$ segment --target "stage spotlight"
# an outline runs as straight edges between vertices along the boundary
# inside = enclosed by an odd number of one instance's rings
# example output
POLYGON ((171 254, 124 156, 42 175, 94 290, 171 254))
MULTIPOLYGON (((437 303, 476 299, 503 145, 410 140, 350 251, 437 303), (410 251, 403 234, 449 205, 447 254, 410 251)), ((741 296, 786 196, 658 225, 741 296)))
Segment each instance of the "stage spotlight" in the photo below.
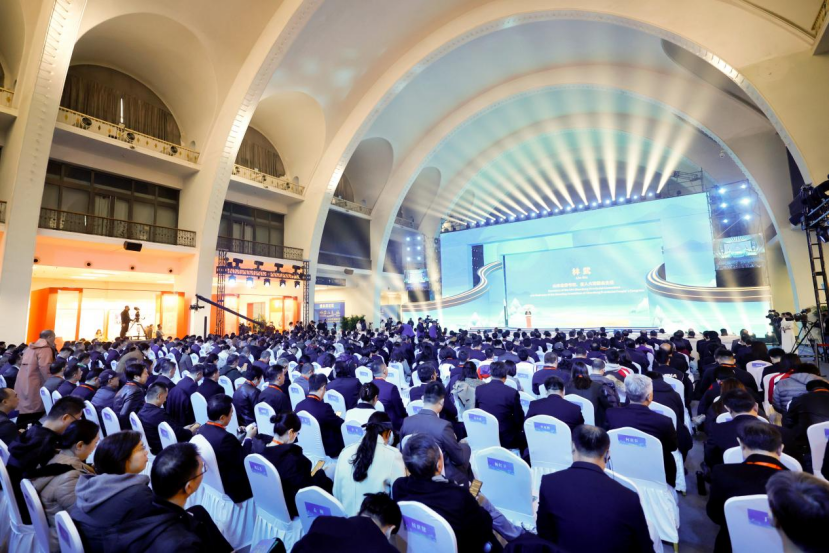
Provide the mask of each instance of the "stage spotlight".
POLYGON ((747 184, 743 183, 740 187, 741 189, 745 189, 747 188, 747 184))
POLYGON ((281 272, 283 268, 284 265, 281 263, 274 263, 274 265, 277 271, 281 272))
POLYGON ((286 287, 286 283, 285 280, 280 280, 279 285, 281 288, 285 288, 286 287))
POLYGON ((235 286, 237 280, 235 275, 230 275, 228 279, 228 285, 231 286, 235 286))
POLYGON ((611 204, 611 200, 605 200, 605 205, 609 205, 611 204))
POLYGON ((726 192, 725 188, 721 187, 718 188, 718 193, 720 194, 724 194, 726 192))
POLYGON ((406 260, 408 262, 412 261, 411 260, 411 257, 407 257, 406 260))
POLYGON ((253 288, 254 286, 254 281, 253 277, 247 277, 246 280, 246 286, 249 288, 253 288))
POLYGON ((238 267, 239 265, 243 263, 243 260, 238 258, 235 258, 232 260, 234 264, 238 267))
POLYGON ((506 218, 503 218, 503 216, 500 220, 501 224, 502 223, 506 222, 506 218))
POLYGON ((743 216, 744 221, 745 220, 749 220, 751 219, 751 215, 747 214, 743 216))
POLYGON ((422 257, 420 256, 418 256, 417 259, 417 261, 422 261, 422 257))
POLYGON ((597 202, 592 202, 591 205, 591 207, 595 207, 593 208, 597 207, 597 202))
POLYGON ((625 203, 626 199, 623 197, 617 200, 618 203, 625 203))
POLYGON ((535 212, 533 212, 530 214, 531 218, 535 218, 537 215, 537 213, 535 212))
POLYGON ((722 203, 721 203, 719 207, 724 209, 728 207, 728 204, 724 202, 722 203))
POLYGON ((410 237, 406 237, 406 240, 407 242, 410 241, 410 237))
POLYGON ((263 285, 266 287, 270 287, 271 283, 270 279, 269 278, 265 278, 263 282, 263 285))
POLYGON ((257 269, 260 269, 264 264, 262 261, 256 260, 253 263, 257 269))
POLYGON ((638 195, 634 195, 632 199, 634 200, 638 200, 639 198, 639 196, 638 195))
POLYGON ((568 212, 572 210, 572 206, 567 206, 566 208, 566 212, 567 210, 568 212))
POLYGON ((298 265, 294 265, 292 266, 294 273, 295 273, 299 272, 302 268, 302 267, 298 265))
POLYGON ((582 204, 581 203, 578 207, 578 209, 583 209, 585 206, 582 204))
POLYGON ((729 222, 729 219, 723 219, 723 223, 726 224, 729 222))
POLYGON ((299 288, 301 285, 300 281, 295 281, 295 285, 294 283, 295 288, 299 288))
POLYGON ((649 197, 654 197, 654 193, 652 192, 650 192, 646 195, 649 197))
POLYGON ((234 265, 232 261, 227 261, 226 263, 226 267, 228 267, 232 268, 234 265))
POLYGON ((743 205, 748 205, 751 201, 751 199, 749 198, 744 198, 740 200, 740 203, 743 205))

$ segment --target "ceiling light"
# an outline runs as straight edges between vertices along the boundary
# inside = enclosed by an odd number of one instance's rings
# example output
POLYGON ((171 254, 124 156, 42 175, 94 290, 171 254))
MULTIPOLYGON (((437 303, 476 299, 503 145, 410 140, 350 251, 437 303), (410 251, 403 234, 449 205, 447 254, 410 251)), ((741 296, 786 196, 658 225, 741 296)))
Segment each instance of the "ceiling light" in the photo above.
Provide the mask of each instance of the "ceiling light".
POLYGON ((231 286, 235 286, 237 281, 236 276, 234 275, 230 275, 228 279, 228 285, 231 286))
POLYGON ((740 200, 740 203, 743 205, 748 205, 751 201, 751 199, 749 198, 744 198, 740 200))
POLYGON ((720 208, 724 208, 723 209, 728 207, 728 204, 724 202, 720 204, 720 208))
POLYGON ((579 204, 578 209, 583 209, 585 206, 583 204, 579 204))
POLYGON ((572 210, 572 206, 567 206, 566 209, 566 211, 570 211, 572 210))
POLYGON ((295 285, 294 283, 295 288, 299 288, 301 285, 300 281, 296 280, 298 281, 295 281, 295 285))
POLYGON ((729 219, 723 219, 723 223, 727 224, 729 221, 729 219))
POLYGON ((747 188, 747 184, 743 183, 740 187, 741 189, 745 189, 747 188))
POLYGON ((751 219, 751 215, 747 214, 743 216, 744 221, 745 220, 749 220, 751 219))
POLYGON ((633 200, 638 200, 639 198, 639 196, 638 195, 634 195, 633 198, 633 200))
POLYGON ((253 277, 247 277, 246 280, 246 286, 249 288, 253 288, 254 286, 254 281, 253 277))
POLYGON ((611 200, 605 200, 605 205, 609 205, 611 204, 611 200))
POLYGON ((625 198, 623 197, 617 200, 618 203, 625 203, 625 198))
POLYGON ((276 270, 281 272, 283 268, 284 265, 281 263, 274 263, 276 270))
POLYGON ((654 195, 654 193, 653 192, 650 192, 646 195, 649 197, 653 197, 654 195))
POLYGON ((721 187, 717 189, 719 194, 724 194, 726 192, 725 188, 721 187))
POLYGON ((285 280, 280 280, 279 285, 281 288, 285 288, 286 287, 286 283, 285 280))
POLYGON ((266 287, 270 287, 271 283, 270 279, 269 278, 265 278, 263 282, 263 285, 266 287))
POLYGON ((597 202, 592 202, 591 205, 591 207, 595 207, 593 208, 597 207, 597 202))
POLYGON ((555 213, 559 213, 560 211, 559 207, 558 209, 557 207, 554 211, 555 213))

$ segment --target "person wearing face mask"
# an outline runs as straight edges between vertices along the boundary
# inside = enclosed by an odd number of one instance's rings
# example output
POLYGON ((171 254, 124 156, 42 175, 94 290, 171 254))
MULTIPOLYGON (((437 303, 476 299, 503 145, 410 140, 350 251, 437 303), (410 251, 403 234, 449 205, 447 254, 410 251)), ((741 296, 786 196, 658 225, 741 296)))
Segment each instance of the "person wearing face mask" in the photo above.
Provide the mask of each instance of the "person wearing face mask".
POLYGON ((361 441, 344 448, 338 459, 334 487, 334 495, 343 504, 346 515, 353 516, 358 513, 365 494, 381 492, 390 493, 393 482, 398 478, 405 476, 405 467, 401 453, 391 445, 393 438, 393 431, 390 417, 385 412, 373 412, 365 425, 365 433, 361 441))
POLYGON ((541 481, 537 519, 538 536, 554 543, 567 551, 640 552, 653 550, 654 546, 650 537, 647 522, 638 495, 613 479, 604 472, 606 464, 610 461, 610 440, 606 430, 590 425, 582 425, 575 428, 572 434, 573 463, 570 468, 543 476, 541 481), (601 505, 601 525, 583 514, 596 509, 596 505, 601 505))

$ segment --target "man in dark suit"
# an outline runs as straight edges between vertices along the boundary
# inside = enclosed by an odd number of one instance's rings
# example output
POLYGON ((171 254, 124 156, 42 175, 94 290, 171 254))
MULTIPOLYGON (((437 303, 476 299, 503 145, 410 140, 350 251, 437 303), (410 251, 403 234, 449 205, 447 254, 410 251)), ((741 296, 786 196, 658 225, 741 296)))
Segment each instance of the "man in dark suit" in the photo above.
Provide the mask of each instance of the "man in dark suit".
POLYGON ((172 379, 174 377, 176 370, 176 366, 170 359, 162 358, 157 360, 155 368, 156 376, 154 380, 150 384, 160 383, 165 385, 169 392, 175 385, 172 379))
POLYGON ((198 429, 198 434, 204 437, 210 444, 214 451, 217 461, 219 472, 225 493, 236 503, 240 503, 252 497, 252 493, 244 465, 244 458, 251 453, 252 439, 257 433, 256 424, 251 424, 245 428, 246 435, 242 443, 225 429, 231 421, 233 403, 229 396, 223 394, 212 397, 207 408, 209 422, 198 429))
POLYGON ((791 429, 794 436, 795 444, 801 454, 810 454, 810 449, 807 436, 807 430, 811 425, 829 421, 829 383, 821 379, 816 379, 807 383, 806 387, 807 393, 793 399, 786 413, 784 413, 782 423, 784 428, 791 429))
POLYGON ((551 416, 567 424, 572 431, 578 426, 584 424, 584 420, 580 407, 574 403, 564 399, 564 392, 565 384, 558 376, 549 376, 544 383, 544 386, 547 391, 547 397, 540 399, 531 402, 526 415, 527 419, 537 415, 546 415, 551 416))
POLYGON ((267 370, 266 377, 269 383, 263 391, 259 394, 258 401, 266 403, 273 408, 276 414, 286 413, 292 411, 292 406, 289 398, 281 389, 285 379, 285 369, 279 365, 274 365, 267 370))
POLYGON ((354 373, 355 368, 353 362, 349 361, 335 361, 333 368, 335 378, 328 384, 327 389, 336 391, 342 395, 345 401, 346 409, 352 409, 358 403, 361 383, 356 377, 354 373))
POLYGON ((71 395, 75 388, 76 388, 82 377, 82 372, 80 366, 74 365, 67 368, 64 372, 64 379, 57 388, 57 391, 62 397, 71 395))
POLYGON ((750 391, 758 402, 762 399, 759 393, 756 381, 752 375, 745 370, 738 368, 733 354, 725 348, 720 348, 715 353, 715 358, 718 364, 713 367, 706 369, 697 385, 694 396, 700 398, 700 404, 698 410, 698 414, 705 414, 712 401, 719 393, 716 385, 716 381, 724 380, 717 375, 721 374, 723 369, 732 369, 734 378, 736 378, 750 391), (712 386, 715 388, 713 397, 706 398, 705 394, 711 390, 712 386))
POLYGON ((450 422, 439 417, 448 396, 443 385, 440 381, 432 381, 427 384, 422 397, 423 407, 420 412, 404 420, 401 430, 401 439, 414 434, 426 434, 432 436, 440 446, 444 456, 446 477, 450 480, 463 485, 469 484, 469 478, 471 449, 467 443, 459 442, 450 422))
POLYGON ((19 402, 16 392, 10 388, 0 388, 0 438, 7 446, 17 439, 19 434, 16 424, 9 418, 9 414, 16 410, 19 402))
MULTIPOLYGON (((421 385, 410 389, 409 401, 414 401, 422 399, 427 385, 431 382, 437 380, 438 374, 433 363, 422 363, 417 367, 419 377, 422 383, 421 385)), ((447 396, 445 400, 443 408, 440 412, 440 418, 448 421, 454 424, 458 423, 458 414, 453 397, 450 391, 447 391, 447 396)))
POLYGON ((669 417, 650 410, 648 406, 653 400, 653 384, 651 379, 644 375, 632 374, 625 379, 626 396, 630 404, 624 407, 612 408, 607 410, 607 421, 610 429, 616 429, 624 427, 631 427, 646 433, 658 439, 662 444, 666 481, 671 487, 675 486, 677 467, 672 454, 678 448, 677 433, 669 417))
POLYGON ((606 431, 591 425, 582 425, 575 429, 572 436, 574 462, 570 468, 542 476, 536 527, 539 536, 557 544, 566 551, 601 551, 605 553, 620 553, 652 551, 653 547, 644 513, 638 495, 612 479, 604 471, 609 455, 610 441, 606 431), (595 509, 597 505, 601 506, 601 523, 582 515, 595 509))
POLYGON ((671 409, 676 416, 677 424, 677 429, 678 447, 684 459, 693 446, 693 439, 688 428, 684 425, 685 413, 685 408, 683 400, 677 392, 668 384, 660 373, 653 371, 649 371, 644 374, 653 380, 653 384, 654 394, 653 401, 671 409))
POLYGON ((162 449, 159 433, 159 425, 163 422, 168 423, 172 428, 178 442, 189 441, 200 425, 195 423, 186 427, 179 425, 162 407, 168 396, 167 388, 161 383, 154 383, 147 391, 145 403, 137 413, 138 417, 142 424, 146 438, 152 454, 157 455, 162 449))
MULTIPOLYGON (((683 383, 684 389, 683 403, 690 408, 693 397, 693 384, 687 374, 687 373, 674 367, 672 363, 673 358, 677 356, 682 357, 682 354, 671 354, 669 350, 661 346, 656 350, 653 367, 653 371, 657 372, 665 376, 670 376, 683 383)), ((643 373, 648 371, 644 368, 643 373)))
POLYGON ((100 382, 98 375, 100 373, 96 370, 90 370, 87 374, 86 382, 80 384, 74 389, 70 395, 80 398, 85 401, 91 401, 98 389, 100 382))
POLYGON ((129 311, 129 306, 125 306, 124 310, 120 314, 121 329, 120 330, 120 338, 123 339, 126 337, 130 325, 131 319, 129 311))
POLYGON ((710 495, 706 510, 710 519, 721 527, 715 542, 715 553, 726 553, 732 550, 724 513, 725 502, 732 497, 759 494, 765 494, 766 483, 775 474, 787 470, 780 460, 783 448, 780 432, 775 426, 755 419, 740 426, 738 436, 744 462, 737 464, 722 464, 715 467, 712 472, 710 495))
POLYGON ((562 380, 566 385, 571 378, 570 372, 558 369, 559 358, 556 352, 547 352, 544 356, 544 367, 534 373, 532 379, 532 391, 536 396, 540 395, 539 389, 550 376, 555 376, 562 380))
POLYGON ((169 391, 166 403, 166 411, 181 425, 188 425, 195 423, 195 417, 191 402, 191 395, 197 391, 197 381, 203 377, 204 365, 198 364, 191 367, 191 371, 180 380, 173 389, 169 391))
POLYGON ((207 401, 215 395, 225 393, 224 388, 218 383, 219 371, 215 364, 204 364, 203 378, 201 383, 198 387, 197 390, 207 401))
POLYGON ((400 393, 396 385, 385 380, 388 373, 386 365, 380 360, 374 360, 369 364, 369 368, 372 372, 374 378, 373 382, 378 386, 379 392, 379 400, 383 404, 385 412, 390 416, 394 430, 399 431, 407 414, 401 398, 400 393))
POLYGON ((499 421, 499 435, 501 446, 508 449, 516 449, 523 450, 526 446, 526 439, 523 432, 524 414, 518 391, 506 385, 507 369, 506 365, 499 360, 490 364, 491 381, 475 389, 475 407, 483 410, 492 415, 499 421))
POLYGON ((328 380, 324 374, 314 374, 308 379, 309 393, 306 398, 297 404, 295 411, 299 413, 305 411, 316 419, 320 427, 322 440, 326 455, 330 457, 337 457, 344 446, 341 430, 343 419, 337 416, 330 404, 324 402, 323 398, 328 380))

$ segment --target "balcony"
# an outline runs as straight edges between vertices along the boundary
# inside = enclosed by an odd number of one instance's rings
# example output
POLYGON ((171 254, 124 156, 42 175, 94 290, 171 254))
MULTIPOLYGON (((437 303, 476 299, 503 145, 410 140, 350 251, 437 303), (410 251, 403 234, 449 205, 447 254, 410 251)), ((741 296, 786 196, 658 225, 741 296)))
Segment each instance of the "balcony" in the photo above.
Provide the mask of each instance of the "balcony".
POLYGON ((298 195, 303 196, 305 191, 305 187, 294 183, 283 177, 276 177, 250 168, 235 164, 232 175, 237 176, 262 185, 266 189, 272 189, 290 192, 298 195))
POLYGON ((0 223, 5 223, 6 221, 6 214, 7 202, 5 201, 0 201, 0 223))
POLYGON ((245 240, 219 236, 217 242, 217 250, 225 250, 230 252, 254 256, 274 258, 299 261, 303 261, 303 249, 288 247, 281 245, 275 245, 245 240))
POLYGON ((106 237, 190 247, 196 247, 196 232, 171 228, 147 224, 107 218, 86 214, 62 211, 45 208, 41 208, 39 223, 39 228, 106 237))
POLYGON ((342 198, 333 197, 331 203, 334 206, 347 211, 370 217, 372 213, 372 209, 357 203, 342 199, 342 198))

